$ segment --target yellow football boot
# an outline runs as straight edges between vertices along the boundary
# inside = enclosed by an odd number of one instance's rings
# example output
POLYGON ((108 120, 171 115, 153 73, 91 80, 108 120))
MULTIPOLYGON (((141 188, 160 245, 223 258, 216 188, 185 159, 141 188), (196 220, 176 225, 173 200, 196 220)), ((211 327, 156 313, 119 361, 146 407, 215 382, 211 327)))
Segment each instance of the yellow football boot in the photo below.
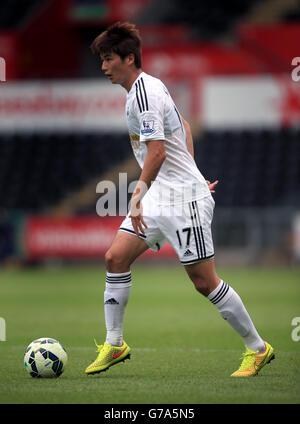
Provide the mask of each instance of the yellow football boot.
POLYGON ((96 340, 95 342, 97 347, 98 355, 95 361, 86 368, 85 373, 90 375, 102 372, 107 370, 111 366, 130 358, 130 354, 131 350, 124 340, 122 347, 113 346, 109 344, 104 343, 103 345, 97 345, 96 340))
POLYGON ((259 353, 251 350, 252 349, 246 349, 246 352, 244 353, 242 358, 243 360, 239 369, 230 376, 237 377, 247 377, 256 375, 264 366, 272 361, 275 357, 274 350, 272 346, 266 342, 265 343, 266 348, 264 352, 259 353))

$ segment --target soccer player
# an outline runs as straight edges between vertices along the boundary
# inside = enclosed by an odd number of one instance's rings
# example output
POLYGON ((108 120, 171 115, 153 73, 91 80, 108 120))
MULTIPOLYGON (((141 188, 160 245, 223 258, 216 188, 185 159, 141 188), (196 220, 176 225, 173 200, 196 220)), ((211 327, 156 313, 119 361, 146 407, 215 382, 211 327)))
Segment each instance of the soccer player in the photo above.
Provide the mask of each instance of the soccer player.
POLYGON ((131 265, 139 256, 149 248, 157 251, 167 241, 171 244, 197 291, 214 304, 221 315, 240 336, 246 347, 241 366, 232 376, 243 377, 255 375, 266 364, 274 358, 274 348, 260 337, 241 299, 232 287, 218 276, 215 269, 213 244, 211 230, 214 206, 212 193, 217 182, 211 183, 205 180, 195 163, 193 156, 193 141, 190 127, 180 114, 169 93, 162 81, 142 71, 141 50, 141 39, 138 31, 134 25, 127 22, 122 23, 118 22, 111 26, 94 40, 91 46, 93 52, 99 55, 102 61, 102 71, 113 84, 120 84, 127 92, 126 112, 129 134, 134 154, 141 168, 140 176, 131 198, 130 209, 105 256, 107 273, 104 297, 104 305, 106 329, 106 339, 103 345, 97 345, 98 355, 95 361, 86 368, 86 374, 99 373, 130 357, 130 348, 123 339, 123 324, 125 311, 131 289, 131 265))

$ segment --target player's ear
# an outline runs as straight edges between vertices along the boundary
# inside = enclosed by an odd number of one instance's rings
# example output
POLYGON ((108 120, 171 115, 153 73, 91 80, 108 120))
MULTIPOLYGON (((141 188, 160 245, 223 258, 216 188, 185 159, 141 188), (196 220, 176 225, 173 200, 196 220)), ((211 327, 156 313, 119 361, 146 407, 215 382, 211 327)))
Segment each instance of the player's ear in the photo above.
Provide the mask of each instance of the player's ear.
POLYGON ((130 65, 134 64, 135 60, 135 55, 132 53, 130 53, 126 58, 127 64, 130 65))

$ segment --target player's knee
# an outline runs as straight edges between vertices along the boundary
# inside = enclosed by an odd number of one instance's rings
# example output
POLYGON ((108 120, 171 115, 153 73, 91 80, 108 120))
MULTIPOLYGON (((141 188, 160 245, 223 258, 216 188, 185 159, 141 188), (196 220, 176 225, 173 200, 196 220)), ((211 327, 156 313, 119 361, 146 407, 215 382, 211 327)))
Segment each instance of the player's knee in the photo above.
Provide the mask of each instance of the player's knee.
POLYGON ((105 260, 106 268, 108 272, 116 272, 114 273, 126 272, 128 269, 128 264, 126 260, 120 255, 110 250, 108 250, 105 255, 105 260))
POLYGON ((207 296, 219 285, 220 279, 216 273, 214 267, 213 262, 205 261, 207 262, 200 263, 187 267, 187 272, 190 278, 193 283, 196 290, 203 295, 207 296))
POLYGON ((109 272, 114 272, 114 268, 117 266, 119 261, 118 260, 116 255, 110 250, 108 250, 105 255, 105 261, 106 267, 109 272))
POLYGON ((218 277, 212 276, 214 277, 207 275, 196 274, 194 275, 190 275, 190 278, 193 283, 196 290, 200 293, 205 296, 208 296, 213 289, 217 286, 219 281, 218 277))
POLYGON ((205 296, 208 296, 211 291, 211 286, 208 280, 206 279, 201 278, 197 277, 197 278, 192 279, 195 289, 200 293, 205 296))

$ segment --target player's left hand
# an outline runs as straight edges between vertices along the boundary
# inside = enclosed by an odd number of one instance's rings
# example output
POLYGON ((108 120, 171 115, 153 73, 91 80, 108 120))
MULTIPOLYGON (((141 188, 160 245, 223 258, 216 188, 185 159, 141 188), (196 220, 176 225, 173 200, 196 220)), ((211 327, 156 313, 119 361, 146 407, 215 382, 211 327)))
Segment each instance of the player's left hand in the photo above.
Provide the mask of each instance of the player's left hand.
POLYGON ((212 183, 208 180, 206 180, 207 183, 211 193, 215 193, 215 190, 214 189, 216 185, 217 185, 219 181, 217 180, 212 183))

